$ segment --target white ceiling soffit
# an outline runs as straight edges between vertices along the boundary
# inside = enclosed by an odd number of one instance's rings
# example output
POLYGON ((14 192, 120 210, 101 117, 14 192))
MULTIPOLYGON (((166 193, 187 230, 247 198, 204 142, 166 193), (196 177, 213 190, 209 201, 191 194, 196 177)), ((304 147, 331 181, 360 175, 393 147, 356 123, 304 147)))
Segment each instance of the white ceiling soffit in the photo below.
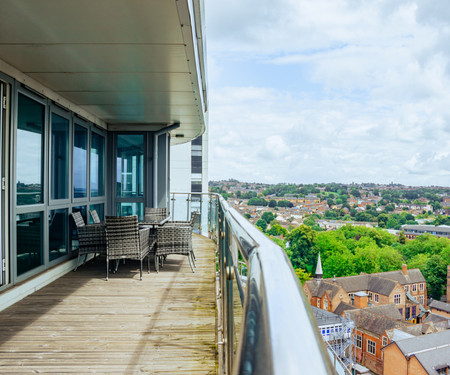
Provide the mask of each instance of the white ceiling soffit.
POLYGON ((196 137, 204 132, 207 106, 205 68, 205 59, 202 11, 203 1, 197 0, 2 0, 0 16, 0 58, 7 63, 109 125, 122 126, 139 124, 158 129, 165 125, 180 123, 180 127, 172 133, 172 143, 183 143, 196 137))

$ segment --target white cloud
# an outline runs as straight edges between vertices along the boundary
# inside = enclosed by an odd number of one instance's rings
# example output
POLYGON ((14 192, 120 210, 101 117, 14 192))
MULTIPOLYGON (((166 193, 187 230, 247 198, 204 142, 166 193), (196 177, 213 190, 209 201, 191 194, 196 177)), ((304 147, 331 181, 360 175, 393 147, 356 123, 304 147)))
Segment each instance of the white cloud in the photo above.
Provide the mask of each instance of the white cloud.
POLYGON ((393 2, 389 1, 318 0, 313 2, 292 0, 262 1, 232 1, 207 3, 209 66, 210 73, 210 179, 234 177, 244 180, 276 182, 286 181, 301 182, 353 181, 398 182, 407 184, 448 185, 450 174, 450 94, 449 90, 450 30, 450 3, 439 0, 393 2), (264 76, 242 77, 245 83, 232 86, 220 77, 240 76, 239 64, 255 64, 255 72, 264 64, 264 76), (299 90, 267 84, 288 81, 299 90), (283 67, 290 67, 287 78, 283 67))

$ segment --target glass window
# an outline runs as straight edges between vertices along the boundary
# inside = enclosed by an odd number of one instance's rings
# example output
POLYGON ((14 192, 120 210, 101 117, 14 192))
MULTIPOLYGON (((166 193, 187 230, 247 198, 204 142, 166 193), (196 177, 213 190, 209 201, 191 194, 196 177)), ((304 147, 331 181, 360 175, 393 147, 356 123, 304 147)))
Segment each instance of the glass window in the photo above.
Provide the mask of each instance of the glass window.
POLYGON ((43 264, 43 229, 42 212, 33 213, 19 214, 16 218, 17 240, 17 275, 20 275, 37 267, 43 264))
POLYGON ((92 137, 90 158, 91 158, 90 162, 91 166, 90 175, 90 181, 91 197, 104 196, 104 163, 105 141, 104 137, 98 134, 93 132, 92 137))
POLYGON ((87 197, 87 145, 88 133, 87 129, 79 125, 75 125, 74 134, 73 164, 73 198, 82 198, 87 197))
POLYGON ((69 129, 69 120, 52 112, 51 139, 51 199, 55 200, 60 199, 68 199, 68 151, 69 129))
POLYGON ((137 202, 119 202, 121 203, 117 203, 117 215, 120 216, 125 216, 136 215, 138 216, 138 220, 142 221, 143 219, 143 203, 137 202))
POLYGON ((412 284, 412 292, 416 292, 417 290, 417 284, 412 284))
POLYGON ((409 287, 407 284, 404 288, 406 292, 409 292, 409 287))
POLYGON ((400 304, 401 302, 401 295, 399 294, 395 294, 394 297, 394 303, 396 304, 400 304))
POLYGON ((375 342, 371 340, 367 340, 367 351, 372 354, 375 355, 376 348, 376 344, 375 342))
POLYGON ((41 104, 19 93, 18 98, 18 118, 17 141, 17 161, 16 176, 17 198, 17 205, 26 205, 43 203, 43 164, 45 107, 41 104))
POLYGON ((419 296, 420 302, 420 304, 423 304, 424 302, 424 296, 422 295, 419 296))
MULTIPOLYGON (((104 204, 93 204, 95 205, 90 205, 90 210, 96 210, 97 213, 101 221, 105 220, 104 219, 104 204)), ((89 214, 89 223, 92 224, 93 222, 92 218, 89 214)))
POLYGON ((67 239, 67 209, 58 209, 56 210, 51 210, 49 214, 49 260, 51 261, 60 257, 68 254, 67 239))
POLYGON ((424 283, 420 283, 419 286, 419 291, 423 291, 424 289, 424 283))
POLYGON ((144 161, 144 135, 118 135, 117 140, 117 197, 143 197, 144 161))
POLYGON ((362 336, 360 335, 356 335, 356 347, 361 349, 362 347, 362 336))
POLYGON ((382 339, 382 345, 383 347, 387 345, 388 343, 388 338, 383 336, 382 339))
POLYGON ((379 301, 379 295, 378 294, 374 294, 374 300, 377 304, 379 301))

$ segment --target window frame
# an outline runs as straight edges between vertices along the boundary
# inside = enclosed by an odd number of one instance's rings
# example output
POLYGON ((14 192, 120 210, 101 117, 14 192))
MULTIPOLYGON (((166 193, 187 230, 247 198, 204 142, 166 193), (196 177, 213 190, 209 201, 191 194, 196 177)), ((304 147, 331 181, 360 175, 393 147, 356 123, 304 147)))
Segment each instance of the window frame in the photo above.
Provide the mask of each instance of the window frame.
POLYGON ((366 349, 369 354, 376 355, 376 342, 372 340, 368 339, 367 340, 366 345, 366 349), (372 351, 373 349, 373 353, 372 351))
POLYGON ((355 344, 358 349, 362 349, 362 335, 360 335, 356 334, 355 340, 355 344), (359 346, 358 344, 359 342, 359 346))
POLYGON ((399 293, 395 294, 394 295, 394 303, 398 305, 399 304, 401 304, 401 294, 399 293), (398 302, 395 301, 399 300, 398 301, 398 302))
POLYGON ((415 284, 412 284, 411 291, 413 292, 417 292, 417 284, 413 283, 415 284))

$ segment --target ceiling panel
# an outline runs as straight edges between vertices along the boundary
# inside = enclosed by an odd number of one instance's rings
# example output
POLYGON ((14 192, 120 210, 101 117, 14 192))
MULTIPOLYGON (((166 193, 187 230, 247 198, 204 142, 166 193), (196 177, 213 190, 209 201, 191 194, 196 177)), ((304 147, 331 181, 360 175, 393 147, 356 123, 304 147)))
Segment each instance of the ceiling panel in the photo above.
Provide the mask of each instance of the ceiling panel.
MULTIPOLYGON (((197 70, 197 44, 193 39, 191 14, 188 9, 191 0, 1 0, 0 23, 0 58, 26 75, 107 123, 147 124, 180 122, 181 126, 177 131, 196 136, 204 130, 204 115, 202 109, 203 88, 197 78, 203 74, 197 70)), ((183 141, 176 138, 175 143, 183 141)))

